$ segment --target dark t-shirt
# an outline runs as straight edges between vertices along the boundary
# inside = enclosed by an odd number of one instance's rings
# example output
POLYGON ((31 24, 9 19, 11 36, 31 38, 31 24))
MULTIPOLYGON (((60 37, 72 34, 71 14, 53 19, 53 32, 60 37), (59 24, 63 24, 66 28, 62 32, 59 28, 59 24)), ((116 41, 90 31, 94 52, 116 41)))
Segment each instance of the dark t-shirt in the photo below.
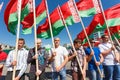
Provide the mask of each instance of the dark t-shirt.
MULTIPOLYGON (((44 48, 40 48, 39 50, 38 48, 38 62, 39 66, 38 64, 40 70, 43 71, 44 71, 45 68, 47 63, 47 54, 44 48)), ((27 62, 30 63, 31 63, 30 72, 36 72, 36 60, 31 58, 35 55, 35 48, 31 49, 30 50, 28 56, 27 62)))

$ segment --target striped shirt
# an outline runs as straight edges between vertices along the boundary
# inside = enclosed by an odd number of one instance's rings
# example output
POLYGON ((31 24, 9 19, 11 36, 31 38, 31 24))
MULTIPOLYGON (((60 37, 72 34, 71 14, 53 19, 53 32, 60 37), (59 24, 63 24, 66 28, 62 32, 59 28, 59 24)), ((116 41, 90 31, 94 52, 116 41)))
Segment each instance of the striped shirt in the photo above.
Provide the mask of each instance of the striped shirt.
MULTIPOLYGON (((23 49, 18 50, 17 59, 16 57, 17 61, 16 70, 20 70, 19 74, 17 75, 20 77, 23 75, 27 68, 27 63, 28 51, 26 49, 22 48, 23 49)), ((13 67, 15 67, 10 64, 13 62, 14 58, 15 50, 11 50, 13 51, 10 51, 6 60, 6 62, 5 66, 8 67, 8 71, 13 71, 13 67)))

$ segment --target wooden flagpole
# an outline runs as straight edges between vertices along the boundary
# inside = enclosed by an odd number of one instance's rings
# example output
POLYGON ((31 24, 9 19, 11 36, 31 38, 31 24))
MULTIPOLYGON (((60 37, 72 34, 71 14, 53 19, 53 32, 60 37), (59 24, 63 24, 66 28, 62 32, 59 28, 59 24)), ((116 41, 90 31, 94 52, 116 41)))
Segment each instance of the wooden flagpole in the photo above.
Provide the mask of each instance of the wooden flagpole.
MULTIPOLYGON (((18 0, 17 6, 18 14, 18 23, 17 28, 16 41, 15 53, 13 53, 14 55, 14 61, 16 61, 18 49, 18 43, 20 30, 20 24, 21 12, 21 4, 22 0, 18 0)), ((13 71, 12 80, 16 79, 15 78, 16 70, 16 64, 13 69, 13 71)))
POLYGON ((120 46, 120 44, 118 40, 113 33, 113 36, 119 46, 120 46))
POLYGON ((0 11, 1 11, 4 3, 3 1, 0 5, 0 11))
MULTIPOLYGON (((83 30, 85 34, 87 40, 90 47, 90 50, 93 51, 93 50, 88 37, 86 32, 85 27, 81 18, 78 10, 74 0, 72 0, 74 4, 76 10, 79 16, 81 25, 82 25, 83 30)), ((100 70, 99 66, 97 66, 98 71, 101 77, 104 77, 101 71, 100 70)), ((95 55, 93 55, 95 62, 97 62, 95 55)))
MULTIPOLYGON (((33 0, 33 9, 34 21, 34 25, 33 23, 34 27, 34 35, 35 47, 35 54, 37 55, 38 54, 37 51, 37 34, 36 29, 37 31, 36 26, 36 17, 35 4, 35 0, 33 0)), ((38 59, 37 57, 36 62, 36 71, 38 71, 39 70, 38 59)), ((39 80, 39 76, 37 76, 36 80, 39 80)))
MULTIPOLYGON (((116 46, 117 51, 120 50, 120 44, 118 40, 114 34, 112 33, 113 36, 115 40, 118 45, 119 46, 116 46)), ((118 62, 120 63, 120 53, 118 53, 117 57, 119 54, 119 58, 118 62)))
MULTIPOLYGON (((53 49, 55 52, 55 46, 54 41, 53 32, 51 24, 51 20, 50 19, 48 7, 47 0, 45 0, 47 12, 47 15, 49 24, 51 37, 52 41, 53 49)), ((58 62, 54 61, 55 63, 55 67, 57 67, 56 63, 58 62)))
POLYGON ((114 34, 114 33, 111 32, 113 31, 110 31, 111 35, 113 35, 113 36, 115 40, 118 45, 119 47, 120 45, 120 44, 118 40, 114 34))
MULTIPOLYGON (((76 51, 74 46, 73 43, 70 33, 70 32, 67 26, 65 21, 61 10, 59 6, 58 7, 58 8, 60 15, 62 18, 62 20, 67 32, 72 46, 73 47, 73 51, 76 53, 78 52, 76 51)), ((82 74, 84 80, 85 80, 82 69, 78 56, 76 56, 76 58, 78 62, 79 67, 82 74)))

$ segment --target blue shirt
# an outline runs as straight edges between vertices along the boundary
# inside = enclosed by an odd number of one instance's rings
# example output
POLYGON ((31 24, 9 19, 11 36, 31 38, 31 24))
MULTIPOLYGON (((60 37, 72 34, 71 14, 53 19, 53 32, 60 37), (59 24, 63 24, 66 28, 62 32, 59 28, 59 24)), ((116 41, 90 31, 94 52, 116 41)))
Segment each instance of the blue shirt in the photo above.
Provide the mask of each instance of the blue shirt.
MULTIPOLYGON (((97 66, 95 64, 94 57, 91 57, 93 58, 89 61, 88 65, 88 69, 91 70, 97 70, 97 66)), ((101 53, 98 47, 93 47, 95 48, 92 48, 94 52, 94 54, 96 58, 96 59, 99 63, 100 59, 100 55, 101 53)), ((85 49, 85 51, 86 55, 90 55, 91 51, 89 47, 85 49)), ((99 69, 102 69, 102 65, 98 66, 101 68, 99 69)))

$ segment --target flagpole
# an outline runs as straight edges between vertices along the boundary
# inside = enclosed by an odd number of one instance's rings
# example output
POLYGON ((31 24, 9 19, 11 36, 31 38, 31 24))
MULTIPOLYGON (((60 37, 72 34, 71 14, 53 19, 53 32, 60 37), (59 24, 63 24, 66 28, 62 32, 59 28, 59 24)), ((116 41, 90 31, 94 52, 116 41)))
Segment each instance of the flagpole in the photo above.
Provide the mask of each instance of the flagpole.
MULTIPOLYGON (((23 0, 18 0, 17 6, 18 12, 18 23, 17 28, 16 41, 15 53, 13 53, 14 55, 14 61, 16 61, 18 49, 18 43, 20 31, 20 24, 21 12, 21 1, 23 0), (18 6, 18 4, 19 4, 19 5, 18 6)), ((13 71, 12 80, 16 79, 15 78, 16 70, 16 64, 13 69, 13 71)))
MULTIPOLYGON (((33 0, 33 9, 34 21, 34 25, 33 23, 34 27, 34 34, 35 46, 35 52, 36 56, 38 54, 37 51, 37 47, 38 49, 37 44, 37 38, 36 25, 36 17, 35 4, 35 0, 33 0)), ((36 60, 36 71, 40 70, 39 69, 38 62, 38 57, 36 60)), ((39 76, 37 76, 36 80, 39 80, 39 76)))
MULTIPOLYGON (((45 0, 47 12, 48 20, 50 29, 50 33, 52 41, 53 49, 55 52, 55 47, 53 34, 52 32, 53 32, 51 24, 51 20, 50 19, 48 7, 47 0, 45 0)), ((55 67, 57 67, 56 63, 57 63, 55 60, 55 67)))
MULTIPOLYGON (((103 18, 104 18, 107 29, 108 33, 112 46, 114 46, 113 42, 111 36, 110 31, 108 27, 108 25, 104 12, 101 1, 99 0, 98 0, 100 8, 102 12, 103 18)), ((116 53, 114 52, 116 51, 113 51, 116 59, 117 56, 116 53)), ((114 48, 115 48, 116 47, 114 47, 114 48)))
POLYGON ((0 5, 0 11, 1 11, 4 3, 3 1, 0 5))
POLYGON ((113 31, 110 31, 118 45, 119 47, 120 45, 120 44, 118 40, 114 34, 114 33, 111 32, 113 31))
MULTIPOLYGON (((74 46, 73 43, 70 33, 70 31, 69 31, 65 21, 61 10, 59 5, 58 4, 58 9, 60 13, 60 15, 62 18, 62 20, 67 32, 72 46, 75 53, 77 53, 77 51, 76 51, 74 46)), ((78 56, 76 56, 77 61, 81 72, 84 80, 85 80, 82 69, 78 56)))
MULTIPOLYGON (((120 50, 120 44, 118 40, 113 33, 113 36, 116 41, 118 45, 118 46, 115 47, 119 50, 120 50)), ((120 62, 120 52, 119 54, 119 64, 120 62)))
POLYGON ((120 44, 118 40, 115 35, 111 32, 115 40, 118 45, 119 47, 120 45, 120 44))
MULTIPOLYGON (((118 40, 115 35, 111 32, 115 40, 118 45, 117 47, 116 45, 116 49, 120 50, 120 44, 118 40)), ((120 64, 120 54, 118 53, 117 57, 119 54, 119 60, 118 60, 120 64)))
POLYGON ((120 46, 120 44, 118 40, 113 33, 113 36, 119 46, 120 46))
MULTIPOLYGON (((74 0, 72 0, 74 4, 76 10, 79 16, 82 27, 85 34, 87 40, 90 47, 90 50, 93 51, 93 50, 88 37, 86 32, 85 27, 81 18, 78 10, 74 0)), ((97 67, 98 71, 101 77, 103 77, 103 74, 102 74, 100 69, 98 65, 97 67)), ((95 62, 97 62, 95 55, 93 55, 95 62)))

